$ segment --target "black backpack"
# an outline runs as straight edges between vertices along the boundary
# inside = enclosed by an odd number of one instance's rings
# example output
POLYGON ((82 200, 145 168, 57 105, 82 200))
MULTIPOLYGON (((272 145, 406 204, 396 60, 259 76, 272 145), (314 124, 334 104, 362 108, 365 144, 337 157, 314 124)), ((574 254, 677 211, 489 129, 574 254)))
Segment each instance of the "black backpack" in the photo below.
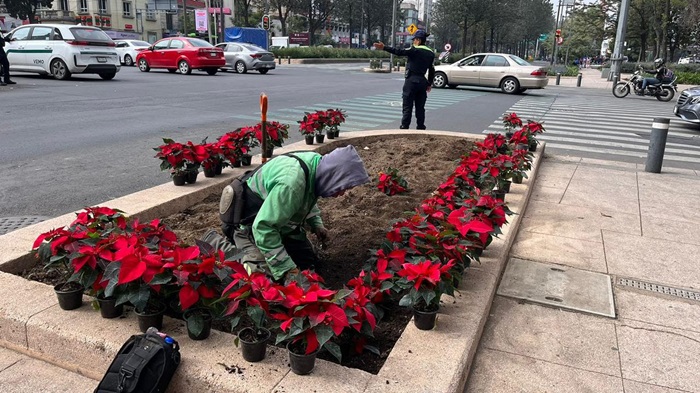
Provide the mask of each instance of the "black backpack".
POLYGON ((120 349, 94 393, 164 393, 180 362, 179 344, 170 337, 161 337, 157 332, 131 336, 120 349))

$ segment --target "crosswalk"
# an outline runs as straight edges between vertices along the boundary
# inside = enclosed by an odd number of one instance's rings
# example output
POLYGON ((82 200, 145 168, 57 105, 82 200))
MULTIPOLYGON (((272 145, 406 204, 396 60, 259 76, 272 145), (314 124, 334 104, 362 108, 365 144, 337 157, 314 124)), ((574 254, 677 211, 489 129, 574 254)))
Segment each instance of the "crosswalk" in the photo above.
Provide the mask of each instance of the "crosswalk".
MULTIPOLYGON (((652 121, 654 117, 666 117, 671 119, 664 157, 664 161, 674 161, 693 164, 700 164, 700 130, 694 126, 677 119, 672 113, 673 103, 661 103, 648 100, 622 100, 578 95, 566 96, 526 96, 510 108, 508 112, 515 112, 523 119, 530 119, 543 122, 546 130, 539 138, 547 143, 547 149, 572 151, 592 154, 643 159, 647 156, 652 121)), ((498 118, 484 133, 504 131, 502 121, 498 118)))
MULTIPOLYGON (((341 108, 346 114, 346 121, 342 126, 342 131, 354 131, 365 130, 400 121, 402 112, 402 99, 400 91, 382 94, 360 97, 338 101, 334 101, 290 108, 279 109, 268 112, 267 119, 294 125, 303 118, 305 112, 311 112, 333 108, 341 108)), ((439 109, 487 94, 479 91, 458 91, 442 89, 434 89, 431 93, 430 97, 426 104, 426 112, 439 109)), ((233 115, 232 117, 244 120, 259 121, 259 114, 252 114, 248 115, 233 115)))

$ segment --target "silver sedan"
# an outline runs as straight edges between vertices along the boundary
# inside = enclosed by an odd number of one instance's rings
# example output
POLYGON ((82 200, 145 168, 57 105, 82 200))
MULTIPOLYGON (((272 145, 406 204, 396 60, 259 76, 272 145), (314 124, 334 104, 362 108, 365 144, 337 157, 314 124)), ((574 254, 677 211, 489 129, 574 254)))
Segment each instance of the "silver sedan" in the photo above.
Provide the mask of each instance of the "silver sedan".
POLYGON ((237 73, 245 73, 249 70, 255 70, 265 75, 269 70, 275 69, 275 59, 274 54, 262 48, 252 44, 240 43, 222 43, 215 46, 223 49, 226 62, 226 67, 222 69, 232 69, 237 73))
POLYGON ((493 53, 481 53, 472 55, 448 65, 440 65, 435 67, 436 72, 433 81, 433 86, 440 88, 445 86, 453 88, 459 85, 465 85, 500 88, 505 93, 512 94, 521 93, 528 89, 540 89, 545 87, 549 81, 546 69, 531 64, 517 56, 511 54, 493 53))

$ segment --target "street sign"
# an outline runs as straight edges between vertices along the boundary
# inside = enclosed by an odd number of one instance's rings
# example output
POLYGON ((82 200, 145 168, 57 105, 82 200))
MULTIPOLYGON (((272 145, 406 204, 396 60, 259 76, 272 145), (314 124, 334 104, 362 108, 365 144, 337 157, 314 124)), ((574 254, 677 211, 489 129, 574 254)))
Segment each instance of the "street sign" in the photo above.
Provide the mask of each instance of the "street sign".
POLYGON ((449 51, 451 50, 451 46, 448 42, 444 47, 445 51, 449 51))
POLYGON ((406 30, 412 35, 418 30, 417 26, 414 24, 412 24, 408 26, 406 30))
POLYGON ((540 34, 538 39, 540 39, 538 40, 542 42, 544 41, 548 38, 548 34, 544 33, 542 34, 540 34))

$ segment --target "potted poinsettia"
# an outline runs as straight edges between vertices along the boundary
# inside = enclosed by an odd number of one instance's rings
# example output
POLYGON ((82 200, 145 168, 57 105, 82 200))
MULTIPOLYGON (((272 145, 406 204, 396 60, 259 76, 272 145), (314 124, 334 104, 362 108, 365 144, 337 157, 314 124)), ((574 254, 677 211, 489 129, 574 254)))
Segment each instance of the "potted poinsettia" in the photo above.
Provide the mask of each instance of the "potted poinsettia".
POLYGON ((207 144, 206 139, 202 141, 202 145, 206 152, 205 157, 201 163, 205 177, 214 177, 222 173, 223 165, 225 158, 223 151, 219 143, 216 142, 207 144))
POLYGON ((435 326, 436 316, 439 309, 440 298, 443 293, 453 296, 455 287, 453 278, 450 272, 455 263, 452 259, 446 263, 428 259, 419 258, 411 262, 404 263, 397 274, 400 278, 396 283, 397 287, 409 290, 400 300, 399 305, 412 307, 414 314, 414 325, 421 330, 430 330, 435 326))
POLYGON ((515 128, 524 126, 521 120, 516 113, 505 113, 502 119, 506 133, 506 138, 510 138, 512 135, 515 128))
POLYGON ((348 318, 340 303, 350 292, 332 290, 323 288, 317 280, 315 274, 303 271, 295 280, 289 282, 282 288, 283 300, 279 302, 272 302, 270 316, 279 323, 275 326, 278 331, 276 342, 278 344, 284 341, 288 341, 287 348, 289 353, 291 369, 295 374, 302 375, 310 373, 313 369, 317 352, 321 349, 326 349, 340 361, 342 357, 339 346, 330 340, 342 333, 343 329, 349 326, 348 318))
POLYGON ((378 190, 384 193, 389 196, 392 196, 397 194, 404 193, 408 191, 408 182, 398 173, 398 169, 393 168, 389 167, 386 171, 379 172, 379 177, 377 186, 378 190))
POLYGON ((529 147, 529 151, 533 152, 536 151, 537 146, 538 142, 536 136, 544 132, 545 130, 542 123, 530 120, 528 120, 527 123, 522 128, 527 129, 528 133, 529 147))
POLYGON ((333 139, 339 136, 339 126, 346 121, 345 113, 340 109, 328 109, 326 112, 327 123, 326 125, 328 129, 327 134, 329 139, 333 139))
MULTIPOLYGON (((289 137, 288 134, 289 125, 274 121, 268 121, 266 124, 267 142, 266 140, 267 151, 263 152, 263 156, 268 158, 272 157, 274 147, 282 147, 285 140, 289 137)), ((258 123, 253 129, 255 137, 259 142, 261 146, 263 141, 262 132, 262 123, 258 123)))
POLYGON ((154 149, 157 153, 155 157, 161 159, 160 168, 163 171, 169 171, 175 185, 180 186, 185 184, 187 175, 187 149, 185 145, 168 138, 163 138, 164 144, 154 149))
POLYGON ((319 134, 322 135, 323 130, 325 126, 324 120, 325 116, 323 111, 318 111, 313 113, 306 113, 302 120, 298 121, 299 125, 299 129, 300 133, 305 137, 306 144, 311 145, 314 143, 314 137, 319 134))

